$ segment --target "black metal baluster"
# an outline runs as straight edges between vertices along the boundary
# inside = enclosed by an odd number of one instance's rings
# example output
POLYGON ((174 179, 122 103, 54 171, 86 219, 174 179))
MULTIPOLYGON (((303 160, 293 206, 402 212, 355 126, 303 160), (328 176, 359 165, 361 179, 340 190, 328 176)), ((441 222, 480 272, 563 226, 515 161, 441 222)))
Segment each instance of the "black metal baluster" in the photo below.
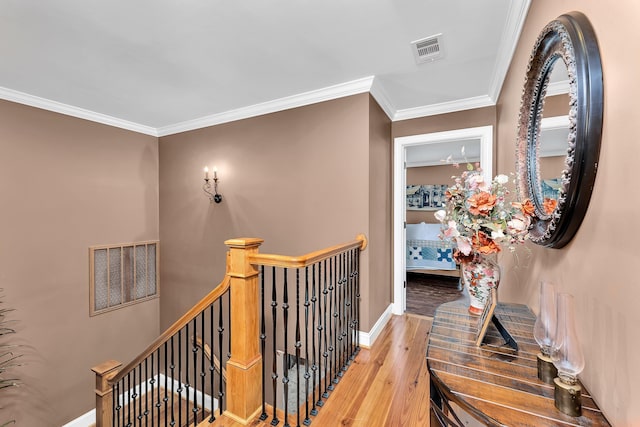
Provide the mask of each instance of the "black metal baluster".
POLYGON ((318 262, 318 284, 317 282, 318 289, 317 295, 318 301, 318 352, 317 356, 318 370, 318 397, 317 406, 322 407, 324 404, 322 390, 322 335, 324 327, 323 322, 322 286, 322 263, 318 262))
POLYGON ((359 272, 360 252, 360 248, 354 249, 355 257, 355 270, 356 284, 355 282, 356 290, 355 288, 356 293, 355 308, 356 313, 355 324, 355 333, 356 340, 355 347, 356 345, 355 355, 360 351, 360 339, 359 335, 360 315, 360 289, 359 272))
POLYGON ((305 300, 304 304, 305 310, 305 372, 304 376, 305 380, 305 414, 304 425, 309 426, 311 422, 309 415, 309 381, 310 377, 309 368, 309 342, 308 338, 309 324, 309 308, 310 304, 309 297, 309 284, 308 265, 305 269, 305 300))
POLYGON ((178 332, 178 390, 177 388, 178 394, 178 420, 177 422, 179 426, 182 426, 182 392, 183 388, 182 375, 182 328, 178 332))
POLYGON ((327 330, 329 327, 327 320, 327 309, 328 305, 327 300, 328 296, 327 275, 327 263, 326 258, 323 262, 323 274, 324 272, 323 281, 323 327, 323 359, 324 365, 323 369, 324 373, 324 387, 323 398, 328 398, 329 396, 328 388, 329 374, 327 371, 329 366, 328 361, 328 353, 327 330))
MULTIPOLYGON (((197 403, 197 385, 198 387, 197 369, 198 363, 197 363, 199 347, 197 341, 197 315, 193 320, 193 341, 192 345, 193 363, 193 390, 191 394, 193 397, 193 409, 192 409, 194 421, 193 422, 193 426, 197 425, 197 417, 199 409, 197 403)), ((189 393, 186 399, 190 400, 189 393)))
POLYGON ((284 338, 283 374, 282 383, 283 381, 284 405, 284 427, 289 427, 288 416, 288 407, 289 375, 288 377, 289 365, 288 340, 288 311, 289 307, 288 300, 288 269, 284 267, 283 272, 284 281, 283 298, 283 302, 282 306, 283 312, 284 338))
POLYGON ((185 360, 185 388, 186 394, 184 398, 186 402, 185 415, 185 423, 188 427, 189 424, 190 404, 190 395, 189 391, 191 387, 190 382, 189 356, 189 338, 190 334, 189 329, 189 323, 187 322, 185 326, 185 354, 184 352, 185 360))
POLYGON ((349 251, 345 255, 345 272, 344 270, 346 293, 347 295, 345 303, 345 309, 346 323, 345 327, 347 335, 345 344, 346 352, 345 356, 347 359, 347 363, 348 365, 351 355, 351 340, 352 336, 351 331, 351 324, 353 305, 352 303, 353 299, 353 295, 351 285, 351 256, 349 251))
POLYGON ((333 258, 333 283, 334 281, 333 298, 334 302, 333 315, 334 322, 333 327, 334 332, 333 341, 333 364, 335 368, 335 372, 333 378, 333 383, 337 385, 339 381, 338 372, 340 372, 340 368, 338 364, 339 344, 338 335, 340 334, 339 325, 339 293, 340 287, 338 282, 339 280, 339 271, 338 265, 340 256, 336 255, 333 258))
POLYGON ((127 374, 127 390, 125 395, 127 396, 126 400, 127 412, 127 427, 131 426, 131 394, 131 372, 127 374))
POLYGON ((312 334, 312 364, 311 368, 313 377, 312 385, 312 404, 311 415, 315 416, 318 412, 316 407, 316 403, 319 399, 319 395, 316 400, 316 392, 319 387, 317 383, 317 375, 318 369, 316 357, 316 328, 315 324, 316 318, 316 304, 317 300, 316 289, 316 267, 315 263, 312 267, 312 285, 311 283, 312 295, 311 299, 312 307, 312 316, 311 314, 312 324, 311 328, 312 334))
POLYGON ((347 296, 348 289, 347 282, 347 254, 345 251, 342 255, 342 330, 342 358, 341 363, 343 372, 347 370, 348 364, 347 360, 348 360, 347 354, 349 349, 348 344, 349 330, 348 316, 347 311, 349 307, 348 305, 347 296))
POLYGON ((175 380, 175 365, 174 360, 175 362, 174 355, 175 352, 174 347, 174 338, 172 335, 171 340, 171 364, 170 368, 171 372, 171 407, 170 405, 171 413, 171 421, 170 425, 175 426, 175 420, 174 407, 175 409, 174 402, 174 398, 175 392, 174 388, 175 380))
MULTIPOLYGON (((152 417, 152 420, 157 419, 157 425, 160 426, 161 424, 161 385, 160 381, 161 369, 161 351, 159 347, 156 351, 156 378, 155 383, 157 383, 156 392, 156 401, 155 405, 156 411, 156 417, 152 417)), ((152 422, 152 426, 154 425, 152 422)), ((165 343, 166 346, 166 340, 165 343)), ((166 371, 165 374, 166 377, 166 371)))
POLYGON ((168 362, 169 358, 168 347, 168 342, 165 341, 164 346, 164 377, 165 381, 164 382, 164 396, 163 398, 165 419, 164 426, 166 427, 168 424, 168 385, 169 371, 168 366, 169 366, 168 362))
MULTIPOLYGON (((201 325, 202 342, 199 351, 200 351, 201 367, 200 375, 201 381, 201 403, 200 407, 201 413, 200 421, 204 421, 205 413, 205 384, 206 380, 205 361, 205 322, 205 309, 200 313, 201 325)), ((195 425, 197 425, 197 416, 195 425)))
POLYGON ((142 366, 140 363, 134 370, 134 383, 135 381, 135 375, 136 369, 138 372, 138 380, 136 386, 134 386, 134 420, 134 426, 138 420, 137 425, 141 425, 142 413, 142 409, 141 405, 142 399, 141 395, 142 390, 141 375, 142 366), (136 412, 135 402, 136 398, 138 403, 138 411, 136 412))
POLYGON ((111 424, 115 427, 120 427, 120 421, 117 416, 120 415, 120 380, 118 382, 111 386, 111 394, 113 398, 111 413, 111 424))
POLYGON ((342 253, 337 255, 335 259, 336 265, 336 281, 337 285, 336 294, 336 309, 335 313, 336 321, 336 376, 335 378, 338 383, 341 376, 342 346, 342 312, 343 314, 342 306, 343 302, 342 297, 343 288, 342 265, 342 253))
POLYGON ((328 390, 333 391, 334 389, 332 378, 334 374, 334 362, 333 364, 334 356, 334 334, 335 324, 333 315, 334 311, 334 301, 333 297, 335 284, 334 281, 334 270, 333 259, 329 258, 329 292, 328 296, 329 300, 329 329, 328 354, 329 374, 327 378, 329 382, 328 390))
POLYGON ((273 418, 270 425, 276 426, 279 422, 277 415, 277 381, 278 377, 277 372, 277 304, 276 275, 276 268, 272 266, 272 300, 271 304, 272 308, 273 328, 273 350, 272 375, 273 397, 273 418))
POLYGON ((342 377, 343 373, 342 368, 344 362, 345 352, 345 339, 346 311, 345 307, 346 299, 346 257, 344 252, 340 254, 339 266, 340 284, 339 300, 340 298, 339 309, 339 335, 338 337, 340 350, 339 351, 339 360, 338 364, 339 368, 338 373, 338 377, 342 377))
POLYGON ((148 357, 146 357, 144 363, 145 382, 144 405, 145 409, 144 413, 145 427, 148 427, 148 416, 149 412, 148 407, 149 398, 148 389, 149 380, 148 373, 148 357))
POLYGON ((296 324, 295 337, 296 359, 296 405, 297 427, 300 427, 300 389, 301 385, 300 380, 300 353, 301 345, 300 322, 300 284, 299 269, 296 269, 296 324))
MULTIPOLYGON (((214 360, 215 356, 214 331, 214 305, 212 302, 209 307, 210 313, 210 324, 209 326, 210 332, 209 336, 211 345, 211 354, 209 370, 210 372, 210 412, 209 423, 213 422, 215 419, 214 411, 215 412, 214 400, 215 386, 214 382, 215 374, 215 367, 214 360)), ((219 368, 222 370, 222 367, 219 368)))
MULTIPOLYGON (((219 314, 218 325, 218 333, 219 355, 220 370, 219 371, 219 390, 218 394, 219 398, 218 406, 219 404, 220 413, 222 414, 224 406, 225 389, 223 383, 223 363, 222 365, 223 357, 223 349, 224 327, 224 313, 222 299, 220 297, 218 307, 219 314)), ((230 311, 230 304, 229 309, 230 311)))
POLYGON ((348 253, 349 271, 349 291, 350 295, 349 300, 349 326, 347 338, 348 352, 349 356, 345 364, 344 370, 346 370, 353 356, 353 330, 354 308, 354 302, 355 304, 354 295, 354 286, 353 263, 353 254, 350 250, 348 253))
POLYGON ((264 266, 260 266, 260 323, 260 338, 262 362, 261 361, 262 377, 262 412, 259 418, 261 420, 266 420, 268 416, 266 412, 266 356, 265 352, 266 342, 265 307, 265 287, 264 266))

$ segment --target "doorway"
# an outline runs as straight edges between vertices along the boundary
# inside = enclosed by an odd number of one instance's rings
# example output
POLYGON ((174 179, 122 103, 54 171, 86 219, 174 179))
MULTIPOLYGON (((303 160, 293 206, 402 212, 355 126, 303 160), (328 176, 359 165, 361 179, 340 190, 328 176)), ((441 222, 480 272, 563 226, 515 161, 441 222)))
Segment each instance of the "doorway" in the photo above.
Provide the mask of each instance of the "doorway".
MULTIPOLYGON (((407 152, 422 153, 411 159, 411 164, 439 162, 447 158, 449 154, 456 155, 460 152, 459 147, 466 144, 479 144, 479 153, 477 158, 483 171, 485 179, 491 180, 493 171, 493 126, 485 126, 394 138, 393 171, 393 263, 394 267, 393 278, 393 301, 392 314, 402 315, 406 309, 406 223, 407 187, 406 172, 408 161, 407 152)), ((467 159, 472 162, 476 159, 467 159)))

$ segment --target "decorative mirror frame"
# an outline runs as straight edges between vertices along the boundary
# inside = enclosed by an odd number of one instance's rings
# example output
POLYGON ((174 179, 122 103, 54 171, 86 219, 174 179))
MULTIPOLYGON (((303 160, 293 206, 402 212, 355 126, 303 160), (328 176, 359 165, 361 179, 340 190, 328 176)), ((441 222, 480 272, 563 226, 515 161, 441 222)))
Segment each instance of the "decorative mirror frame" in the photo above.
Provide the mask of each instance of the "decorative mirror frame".
POLYGON ((603 107, 603 88, 602 69, 598 44, 592 27, 585 15, 579 12, 570 12, 549 23, 541 32, 534 46, 527 69, 518 125, 516 161, 519 194, 521 199, 530 198, 536 208, 530 231, 530 240, 546 247, 561 248, 571 240, 579 228, 588 207, 597 171, 602 131, 603 107), (542 202, 539 165, 540 131, 545 96, 549 82, 549 76, 555 62, 561 58, 566 64, 569 80, 569 132, 567 153, 561 179, 562 183, 555 209, 551 212, 546 212, 542 202))

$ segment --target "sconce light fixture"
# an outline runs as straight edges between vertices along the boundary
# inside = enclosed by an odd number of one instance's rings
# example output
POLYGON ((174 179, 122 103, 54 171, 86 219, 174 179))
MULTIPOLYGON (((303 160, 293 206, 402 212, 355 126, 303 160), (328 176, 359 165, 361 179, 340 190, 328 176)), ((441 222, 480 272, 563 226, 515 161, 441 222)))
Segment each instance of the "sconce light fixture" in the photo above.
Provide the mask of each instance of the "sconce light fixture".
POLYGON ((565 293, 557 293, 557 327, 551 354, 551 358, 558 371, 558 377, 554 379, 555 390, 554 394, 555 406, 562 412, 570 416, 577 417, 582 415, 581 394, 581 387, 576 376, 584 369, 585 362, 575 329, 573 296, 565 293))
POLYGON ((205 175, 204 180, 205 182, 203 186, 204 191, 212 202, 221 203, 222 199, 222 195, 219 194, 217 188, 218 184, 217 169, 215 166, 213 169, 213 193, 211 190, 211 185, 209 175, 209 171, 208 167, 205 167, 204 170, 205 175))

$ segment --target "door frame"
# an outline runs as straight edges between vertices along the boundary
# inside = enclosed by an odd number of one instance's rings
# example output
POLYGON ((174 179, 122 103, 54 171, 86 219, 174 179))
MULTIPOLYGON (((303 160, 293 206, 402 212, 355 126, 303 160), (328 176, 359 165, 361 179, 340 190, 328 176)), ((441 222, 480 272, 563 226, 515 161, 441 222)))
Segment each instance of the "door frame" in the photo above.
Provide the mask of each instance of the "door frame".
POLYGON ((398 315, 404 314, 406 307, 406 291, 405 287, 406 275, 406 228, 405 224, 406 218, 406 149, 411 146, 459 141, 464 140, 480 140, 480 163, 485 179, 491 180, 493 173, 493 126, 482 126, 439 132, 399 137, 394 138, 393 169, 393 295, 392 313, 398 315))

